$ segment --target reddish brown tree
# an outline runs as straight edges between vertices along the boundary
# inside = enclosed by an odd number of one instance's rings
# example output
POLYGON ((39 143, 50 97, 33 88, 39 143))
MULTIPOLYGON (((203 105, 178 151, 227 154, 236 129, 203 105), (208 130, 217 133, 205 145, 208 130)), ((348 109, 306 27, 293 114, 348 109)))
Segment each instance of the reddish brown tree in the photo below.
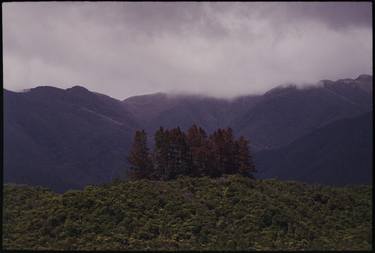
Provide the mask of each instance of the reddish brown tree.
POLYGON ((238 168, 238 173, 244 176, 246 176, 254 178, 253 174, 252 173, 256 172, 255 166, 250 152, 249 143, 242 135, 236 142, 236 165, 238 168))
POLYGON ((248 140, 241 136, 238 140, 234 139, 232 128, 218 129, 208 137, 203 129, 194 124, 185 134, 179 127, 169 130, 165 130, 161 127, 155 134, 155 146, 153 154, 153 162, 150 158, 148 153, 146 133, 142 130, 136 132, 133 145, 129 157, 129 161, 131 165, 130 173, 130 177, 134 179, 147 178, 152 179, 167 180, 174 179, 180 175, 195 176, 203 176, 218 177, 224 174, 233 174, 238 173, 245 176, 253 177, 253 172, 255 172, 255 168, 250 151, 248 140))
POLYGON ((208 169, 209 163, 208 165, 209 154, 207 136, 203 129, 194 124, 187 132, 187 142, 190 148, 191 162, 190 161, 191 171, 191 176, 199 176, 208 175, 208 169))

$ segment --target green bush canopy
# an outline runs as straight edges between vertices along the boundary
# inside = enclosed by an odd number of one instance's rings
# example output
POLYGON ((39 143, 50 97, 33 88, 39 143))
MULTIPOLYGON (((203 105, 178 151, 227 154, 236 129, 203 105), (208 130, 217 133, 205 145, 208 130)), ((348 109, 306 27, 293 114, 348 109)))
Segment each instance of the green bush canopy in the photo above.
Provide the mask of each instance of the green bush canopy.
POLYGON ((117 181, 101 186, 88 186, 82 191, 69 191, 63 194, 58 194, 44 188, 4 184, 3 239, 3 248, 9 250, 207 250, 372 250, 372 186, 332 187, 274 180, 256 180, 238 175, 225 175, 219 178, 203 177, 179 177, 175 180, 162 181, 156 180, 117 181))

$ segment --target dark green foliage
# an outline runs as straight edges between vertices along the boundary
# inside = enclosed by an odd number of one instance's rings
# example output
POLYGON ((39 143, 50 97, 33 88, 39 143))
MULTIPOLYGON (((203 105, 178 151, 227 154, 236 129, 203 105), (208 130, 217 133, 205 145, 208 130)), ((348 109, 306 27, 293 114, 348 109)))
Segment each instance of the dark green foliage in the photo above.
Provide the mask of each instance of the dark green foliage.
POLYGON ((155 134, 154 163, 156 172, 153 177, 155 179, 167 180, 174 179, 178 176, 183 175, 192 175, 192 168, 191 166, 192 162, 191 151, 185 133, 179 128, 174 128, 170 130, 165 130, 161 127, 155 134))
POLYGON ((170 130, 168 138, 169 140, 169 161, 168 165, 170 172, 167 179, 175 179, 179 175, 190 175, 191 161, 190 147, 188 146, 185 133, 178 127, 170 130))
POLYGON ((169 174, 170 174, 169 169, 169 130, 164 130, 161 126, 156 132, 154 136, 155 140, 154 154, 153 158, 154 158, 155 173, 153 177, 158 179, 165 180, 167 179, 169 174))
POLYGON ((64 194, 57 194, 43 188, 14 185, 4 185, 3 248, 17 250, 23 249, 36 250, 372 250, 372 188, 368 186, 345 187, 339 188, 273 180, 255 180, 237 175, 232 175, 213 179, 208 177, 191 178, 182 176, 176 180, 162 181, 143 180, 124 182, 119 181, 101 186, 88 186, 82 191, 69 191, 64 194))

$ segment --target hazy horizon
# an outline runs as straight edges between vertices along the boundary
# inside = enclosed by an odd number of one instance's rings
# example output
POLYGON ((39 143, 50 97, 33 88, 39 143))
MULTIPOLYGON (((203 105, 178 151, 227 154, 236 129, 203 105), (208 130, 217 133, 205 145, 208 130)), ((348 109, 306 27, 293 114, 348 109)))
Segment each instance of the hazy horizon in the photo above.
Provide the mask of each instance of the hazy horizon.
POLYGON ((355 79, 361 74, 372 75, 372 7, 370 2, 264 2, 206 3, 118 2, 15 2, 3 4, 3 57, 4 89, 15 91, 42 86, 52 86, 65 89, 77 85, 121 100, 132 96, 156 93, 199 95, 221 98, 231 98, 244 95, 259 94, 283 84, 315 84, 320 80, 355 79))
MULTIPOLYGON (((323 80, 323 79, 318 82, 312 83, 308 83, 300 84, 292 83, 280 84, 270 88, 264 92, 252 93, 246 93, 235 96, 229 97, 223 97, 207 94, 196 93, 186 92, 169 92, 157 91, 149 93, 139 94, 128 96, 123 98, 119 97, 115 97, 108 94, 99 92, 91 89, 83 85, 78 84, 66 87, 59 87, 51 85, 45 84, 47 85, 41 85, 24 89, 14 90, 3 87, 7 90, 14 92, 26 92, 31 89, 39 87, 52 87, 62 89, 69 89, 78 86, 88 89, 91 92, 98 93, 109 96, 118 100, 124 100, 132 97, 154 95, 159 94, 168 96, 172 97, 185 96, 190 96, 206 98, 210 98, 228 100, 233 100, 241 97, 250 96, 255 96, 262 95, 270 90, 275 89, 281 87, 290 87, 292 86, 298 89, 302 89, 314 87, 318 87, 322 84, 318 83, 323 80)), ((342 78, 335 80, 330 81, 337 81, 341 79, 352 79, 354 80, 359 77, 348 77, 342 78)), ((370 75, 368 74, 360 74, 363 75, 370 75)))

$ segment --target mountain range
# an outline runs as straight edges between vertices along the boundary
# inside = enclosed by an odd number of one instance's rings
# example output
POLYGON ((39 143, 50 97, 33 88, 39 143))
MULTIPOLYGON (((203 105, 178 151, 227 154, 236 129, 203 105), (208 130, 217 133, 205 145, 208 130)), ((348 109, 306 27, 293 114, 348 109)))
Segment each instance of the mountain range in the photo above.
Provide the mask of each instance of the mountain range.
POLYGON ((76 86, 66 89, 44 86, 37 87, 24 92, 3 91, 4 105, 4 181, 8 182, 47 186, 57 191, 63 191, 73 188, 81 188, 88 184, 97 184, 110 181, 114 178, 122 176, 127 166, 126 158, 135 129, 144 128, 149 135, 149 142, 151 147, 153 132, 161 126, 168 128, 179 126, 185 130, 194 123, 200 125, 209 133, 220 127, 232 127, 236 136, 242 135, 249 139, 255 159, 259 177, 275 177, 328 184, 355 184, 370 183, 372 176, 372 84, 372 75, 360 75, 357 79, 321 80, 318 85, 301 88, 293 85, 276 87, 261 95, 248 95, 229 100, 203 96, 183 95, 175 95, 160 93, 130 97, 122 101, 76 86))

